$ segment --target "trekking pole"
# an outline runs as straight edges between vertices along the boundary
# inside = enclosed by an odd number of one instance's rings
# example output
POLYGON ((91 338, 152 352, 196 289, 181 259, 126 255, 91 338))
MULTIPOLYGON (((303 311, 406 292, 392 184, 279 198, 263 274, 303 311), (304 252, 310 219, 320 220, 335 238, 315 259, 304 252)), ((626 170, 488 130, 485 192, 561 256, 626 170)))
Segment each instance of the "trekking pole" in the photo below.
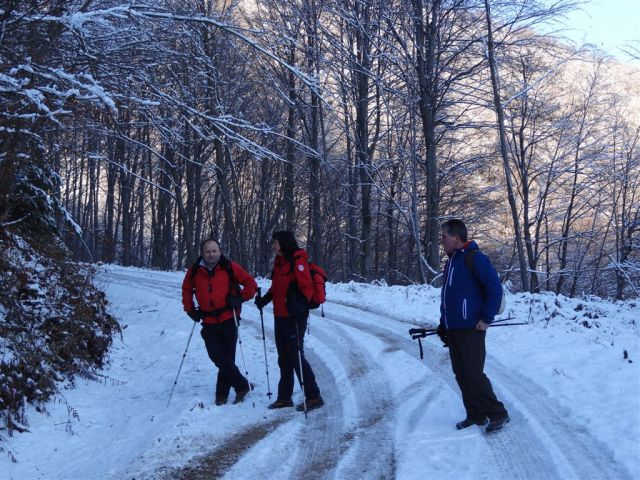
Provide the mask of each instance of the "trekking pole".
POLYGON ((497 323, 511 320, 515 320, 516 318, 517 317, 510 316, 508 317, 507 317, 499 319, 494 319, 491 324, 493 324, 492 325, 497 323))
POLYGON ((243 350, 242 342, 239 330, 239 324, 236 313, 234 308, 232 308, 233 316, 237 331, 238 338, 238 342, 240 347, 241 355, 243 366, 249 387, 249 394, 251 398, 253 408, 255 409, 255 403, 252 392, 253 390, 252 385, 249 379, 249 374, 247 369, 244 355, 243 350))
POLYGON ((488 326, 493 327, 497 327, 512 326, 523 325, 527 325, 529 324, 525 322, 511 323, 502 323, 495 325, 494 326, 493 322, 488 326))
POLYGON ((413 338, 423 338, 430 335, 437 334, 437 329, 414 328, 413 328, 411 328, 410 330, 409 328, 409 333, 412 337, 413 338))
POLYGON ((188 339, 186 347, 184 352, 182 358, 176 377, 172 388, 169 396, 166 408, 168 408, 175 388, 177 384, 178 378, 180 374, 187 352, 193 334, 195 329, 196 324, 200 322, 193 322, 193 326, 189 336, 188 339))
POLYGON ((300 373, 299 378, 300 383, 303 394, 303 408, 305 416, 305 419, 307 419, 307 415, 306 396, 304 380, 303 374, 302 363, 302 357, 300 341, 300 337, 298 323, 297 321, 295 322, 296 326, 297 350, 298 356, 300 373))
MULTIPOLYGON (((272 393, 270 390, 269 369, 268 364, 266 346, 266 342, 264 325, 263 314, 263 308, 259 308, 260 314, 262 334, 264 356, 268 389, 267 395, 270 400, 272 393)), ((258 291, 258 298, 261 299, 262 297, 261 293, 261 289, 259 286, 258 291)))
POLYGON ((412 339, 418 340, 419 347, 420 359, 424 359, 423 345, 422 347, 421 339, 428 336, 437 335, 437 329, 414 328, 410 328, 409 333, 412 337, 412 339))

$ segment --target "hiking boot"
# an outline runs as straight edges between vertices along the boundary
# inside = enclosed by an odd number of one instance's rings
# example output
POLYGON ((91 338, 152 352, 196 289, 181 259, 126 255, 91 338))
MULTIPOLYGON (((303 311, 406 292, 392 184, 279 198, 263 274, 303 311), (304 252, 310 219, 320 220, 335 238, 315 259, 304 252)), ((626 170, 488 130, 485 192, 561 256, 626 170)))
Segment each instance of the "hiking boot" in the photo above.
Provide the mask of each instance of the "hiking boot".
POLYGON ((217 406, 221 406, 226 404, 228 400, 228 397, 226 396, 217 396, 215 400, 215 405, 217 406))
MULTIPOLYGON (((314 410, 323 406, 324 402, 321 396, 318 396, 318 397, 306 400, 306 410, 309 411, 314 410)), ((300 411, 304 411, 305 409, 305 403, 303 402, 296 406, 296 410, 300 411)))
POLYGON ((248 393, 254 389, 254 385, 253 384, 249 384, 249 388, 247 388, 247 390, 236 391, 236 395, 233 404, 237 404, 242 403, 248 393))
POLYGON ((293 407, 294 405, 291 399, 278 399, 274 402, 272 403, 267 407, 270 409, 278 409, 282 408, 293 407))
POLYGON ((489 421, 489 422, 485 430, 486 433, 491 433, 501 429, 502 427, 510 421, 510 419, 508 415, 506 415, 489 421))
POLYGON ((479 417, 476 416, 472 417, 468 417, 461 421, 456 424, 456 429, 461 430, 469 427, 473 425, 483 426, 487 424, 488 420, 486 416, 481 416, 479 417))

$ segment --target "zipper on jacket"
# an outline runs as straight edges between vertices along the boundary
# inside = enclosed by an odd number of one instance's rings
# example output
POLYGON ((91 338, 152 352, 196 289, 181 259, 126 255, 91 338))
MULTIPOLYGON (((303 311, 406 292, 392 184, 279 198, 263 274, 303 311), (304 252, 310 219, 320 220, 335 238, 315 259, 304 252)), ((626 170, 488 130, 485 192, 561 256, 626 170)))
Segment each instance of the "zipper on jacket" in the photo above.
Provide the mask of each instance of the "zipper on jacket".
POLYGON ((463 304, 462 309, 463 319, 466 320, 467 320, 467 298, 463 299, 463 304))
POLYGON ((447 285, 451 285, 453 272, 453 259, 456 253, 455 250, 453 254, 450 258, 447 265, 447 280, 442 287, 443 291, 442 300, 444 312, 444 319, 446 328, 448 329, 447 313, 446 304, 446 297, 447 285))

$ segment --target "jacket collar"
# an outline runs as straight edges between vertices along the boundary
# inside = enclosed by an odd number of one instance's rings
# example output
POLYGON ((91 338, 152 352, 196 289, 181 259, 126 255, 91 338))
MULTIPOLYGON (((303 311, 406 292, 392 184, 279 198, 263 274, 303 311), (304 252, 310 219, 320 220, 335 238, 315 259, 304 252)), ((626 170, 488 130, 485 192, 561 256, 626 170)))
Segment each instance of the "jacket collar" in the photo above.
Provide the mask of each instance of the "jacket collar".
POLYGON ((466 251, 473 250, 478 250, 479 248, 477 244, 474 240, 468 240, 468 241, 464 243, 461 247, 455 250, 452 255, 456 253, 456 252, 465 253, 466 251))
POLYGON ((222 268, 226 268, 228 264, 229 260, 223 255, 225 254, 221 254, 221 255, 218 262, 211 268, 208 267, 205 262, 201 255, 200 255, 196 261, 197 265, 202 267, 206 269, 210 272, 213 272, 218 265, 222 268))

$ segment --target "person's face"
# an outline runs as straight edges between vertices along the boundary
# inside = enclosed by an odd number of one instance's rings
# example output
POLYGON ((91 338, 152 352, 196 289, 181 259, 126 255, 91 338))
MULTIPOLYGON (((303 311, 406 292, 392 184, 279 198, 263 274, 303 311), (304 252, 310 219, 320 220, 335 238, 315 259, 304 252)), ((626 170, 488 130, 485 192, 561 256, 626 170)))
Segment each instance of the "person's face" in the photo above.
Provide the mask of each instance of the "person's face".
POLYGON ((276 256, 281 256, 283 255, 278 239, 274 239, 272 243, 272 249, 276 256))
POLYGON ((208 241, 203 245, 202 249, 201 254, 206 264, 210 267, 215 265, 218 263, 221 254, 219 245, 214 241, 208 241))
POLYGON ((458 248, 462 247, 463 243, 458 236, 452 236, 447 232, 443 230, 441 233, 441 239, 440 241, 446 254, 450 255, 458 248))

